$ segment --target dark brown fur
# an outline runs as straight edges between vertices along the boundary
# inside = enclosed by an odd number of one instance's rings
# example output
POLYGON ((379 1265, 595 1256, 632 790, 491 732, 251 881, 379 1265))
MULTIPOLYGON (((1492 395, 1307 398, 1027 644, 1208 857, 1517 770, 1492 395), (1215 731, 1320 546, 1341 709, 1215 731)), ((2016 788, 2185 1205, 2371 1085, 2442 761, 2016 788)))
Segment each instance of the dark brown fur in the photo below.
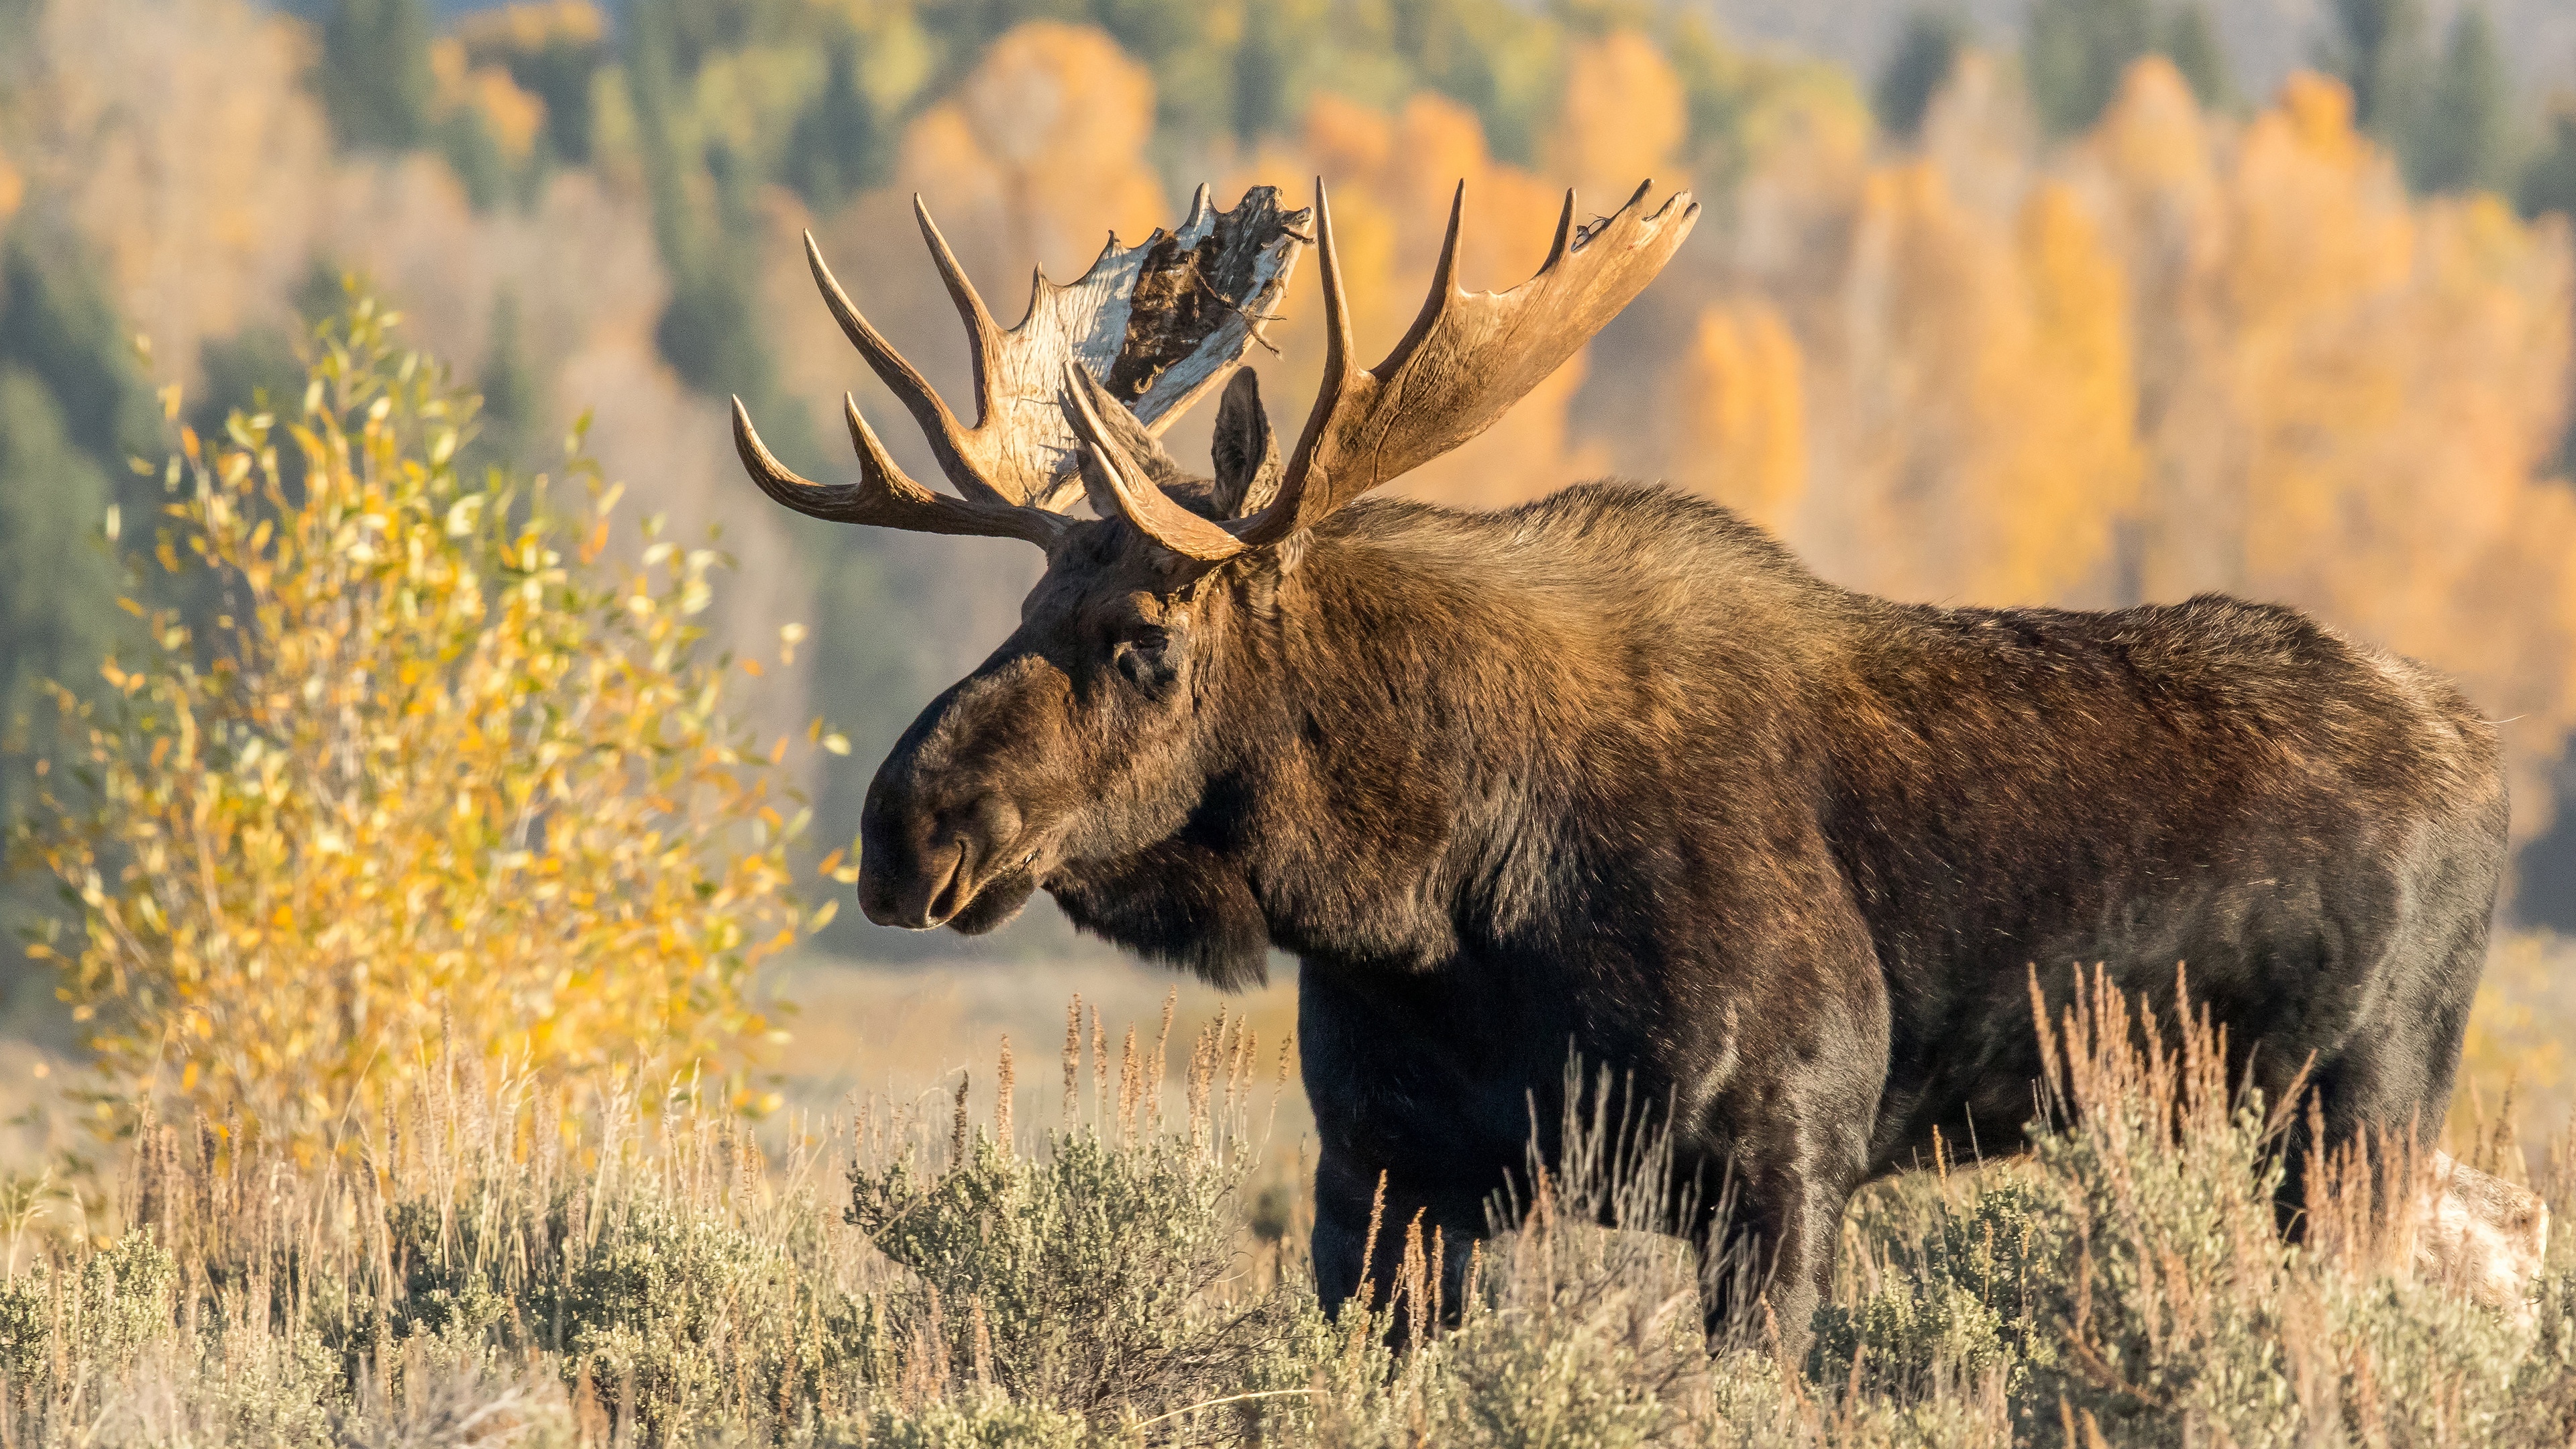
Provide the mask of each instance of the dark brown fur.
POLYGON ((2331 1132, 2440 1123, 2504 857, 2506 807, 2493 731, 2441 680, 2280 608, 2213 597, 2107 613, 1907 607, 1831 587, 1723 509, 1660 490, 1592 484, 1491 515, 1364 499, 1287 544, 1198 574, 1118 522, 1078 525, 999 652, 927 709, 882 768, 867 805, 860 900, 880 923, 989 929, 1043 887, 1079 926, 1227 985, 1259 978, 1272 945, 1300 959, 1302 1070, 1322 1137, 1314 1261, 1328 1302, 1356 1290, 1371 1193, 1385 1174, 1388 1222, 1442 1227, 1455 1265, 1539 1123, 1553 1123, 1569 1050, 1632 1074, 1640 1100, 1670 1104, 1684 1175, 1734 1173, 1745 1241, 1775 1273, 1770 1300, 1794 1341, 1816 1301, 1849 1193, 1928 1154, 1933 1132, 1995 1152, 2018 1143, 2038 1073, 2026 973, 2062 983, 2080 961, 2169 1003, 2182 960, 2260 1085, 2277 1094, 2310 1058, 2331 1132))

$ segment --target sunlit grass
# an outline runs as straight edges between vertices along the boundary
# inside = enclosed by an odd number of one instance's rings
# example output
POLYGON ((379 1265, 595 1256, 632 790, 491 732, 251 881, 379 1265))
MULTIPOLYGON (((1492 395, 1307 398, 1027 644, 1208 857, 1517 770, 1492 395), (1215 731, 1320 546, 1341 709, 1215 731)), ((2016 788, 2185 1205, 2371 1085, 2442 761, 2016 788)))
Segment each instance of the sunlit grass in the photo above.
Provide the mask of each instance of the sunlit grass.
MULTIPOLYGON (((2053 1093, 2061 1125, 2018 1162, 1916 1174, 1870 1192, 1847 1225, 1839 1279, 1806 1362, 1783 1366, 1759 1326, 1712 1345, 1702 1337, 1692 1253, 1652 1229, 1667 1211, 1660 1151, 1578 1108, 1568 1120, 1575 1151, 1510 1216, 1518 1229, 1475 1249, 1462 1301, 1442 1301, 1444 1245, 1390 1221, 1378 1247, 1399 1265, 1397 1298, 1328 1319, 1316 1309, 1300 1240, 1307 1211, 1262 1189, 1283 1083, 1280 1042, 1237 1018, 1200 1028, 1076 1018, 1062 1046, 974 1066, 967 1080, 1010 1079, 1007 1114, 956 1076, 757 1133, 726 1112, 610 1098, 567 1120, 559 1093, 448 1062, 410 1113, 360 1123, 365 1151, 311 1168, 203 1122, 148 1122, 91 1195, 11 1203, 17 1264, 0 1293, 7 1441, 14 1444, 967 1444, 1969 1444, 2014 1442, 2564 1444, 2576 1420, 2576 1253, 2553 1251, 2527 1322, 2413 1279, 2404 1225, 2344 1192, 2301 1247, 2277 1238, 2264 1160, 2277 1115, 2234 1097, 2204 1039, 2162 1027, 2168 1045, 2143 1054, 2116 998, 2061 1031, 2053 1093)), ((2561 1155, 2536 1174, 2563 1213, 2574 1181, 2561 1155)))

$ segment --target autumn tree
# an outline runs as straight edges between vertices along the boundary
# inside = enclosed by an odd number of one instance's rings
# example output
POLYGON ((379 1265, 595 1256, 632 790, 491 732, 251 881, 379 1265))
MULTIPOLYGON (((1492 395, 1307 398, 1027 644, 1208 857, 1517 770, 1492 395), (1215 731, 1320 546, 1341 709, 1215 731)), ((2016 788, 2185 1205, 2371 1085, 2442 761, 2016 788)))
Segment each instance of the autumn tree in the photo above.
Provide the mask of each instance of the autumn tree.
POLYGON ((1672 370, 1661 404, 1666 479, 1728 506, 1758 524, 1784 533, 1793 523, 1807 485, 1807 414, 1801 350, 1781 315, 1758 300, 1709 306, 1699 317, 1690 349, 1672 370))
MULTIPOLYGON (((319 199, 337 173, 329 124, 312 90, 311 36, 297 21, 232 0, 185 4, 52 2, 44 6, 28 42, 28 72, 4 105, 12 152, 28 179, 19 233, 42 246, 49 266, 78 254, 106 313, 102 329, 122 355, 138 333, 153 339, 158 369, 186 381, 206 339, 228 337, 248 325, 282 322, 282 302, 306 276, 319 199)), ((66 407, 76 430, 87 426, 80 406, 66 407)), ((112 472, 124 468, 121 452, 104 463, 112 472)))
POLYGON ((592 161, 596 129, 595 82, 609 55, 605 15, 589 0, 527 0, 466 16, 456 24, 454 35, 473 70, 498 67, 542 106, 543 142, 550 161, 582 166, 592 161))
POLYGON ((2140 486, 2124 273, 2097 225, 2065 187, 2041 184, 2001 207, 1961 187, 1942 166, 1923 160, 1873 175, 1861 203, 1856 254, 1846 305, 1854 332, 1838 349, 1851 361, 1846 402, 1868 419, 1841 506, 1855 509, 1853 540, 1877 557, 1874 581, 1906 595, 2030 603, 2081 595, 2108 559, 2114 523, 2134 501, 2140 486))
POLYGON ((489 209, 527 189, 546 159, 540 148, 546 134, 546 103, 520 87, 504 65, 478 64, 462 40, 446 36, 431 47, 431 69, 434 83, 433 120, 428 136, 449 163, 478 209, 489 209))
POLYGON ((167 473, 180 503, 153 548, 159 568, 220 575, 226 611, 197 630, 172 613, 138 608, 145 640, 101 666, 102 700, 61 694, 73 741, 22 844, 79 900, 82 922, 36 953, 61 962, 63 988, 108 1080, 101 1125, 113 1129, 150 1096, 173 1096, 214 1122, 314 1151, 335 1146, 342 1124, 400 1110, 412 1085, 452 1056, 594 1090, 621 1074, 652 1095, 692 1072, 729 1086, 737 1106, 761 1105, 739 1070, 771 1031, 745 995, 750 971, 806 925, 790 898, 783 848, 802 823, 726 715, 731 660, 702 658, 697 646, 713 554, 655 538, 631 571, 604 566, 616 492, 576 459, 567 479, 587 495, 564 510, 546 486, 456 470, 473 412, 435 364, 395 349, 390 318, 362 300, 343 329, 326 329, 308 389, 276 414, 235 415, 216 440, 185 431, 167 473), (280 450, 300 455, 304 487, 282 487, 280 450))
POLYGON ((1577 47, 1568 59, 1564 96, 1557 121, 1543 147, 1548 176, 1606 203, 1621 201, 1642 179, 1671 175, 1671 165, 1686 138, 1688 122, 1684 85, 1656 45, 1639 30, 1621 29, 1577 47))
POLYGON ((2338 625, 2452 672, 2504 730, 2515 777, 2517 834, 2546 826, 2549 770, 2576 723, 2576 693, 2563 662, 2576 644, 2576 584, 2558 561, 2576 549, 2576 503, 2548 477, 2566 407, 2576 271, 2563 230, 2521 225, 2495 197, 2419 202, 2408 197, 2394 158, 2360 129, 2350 92, 2318 76, 2300 76, 2236 138, 2202 124, 2189 94, 2171 73, 2146 68, 2134 75, 2089 148, 2087 186, 2114 200, 2115 237, 2159 304, 2138 309, 2145 436, 2157 479, 2140 522, 2139 580, 2147 597, 2169 598, 2208 587, 2296 602, 2338 625))

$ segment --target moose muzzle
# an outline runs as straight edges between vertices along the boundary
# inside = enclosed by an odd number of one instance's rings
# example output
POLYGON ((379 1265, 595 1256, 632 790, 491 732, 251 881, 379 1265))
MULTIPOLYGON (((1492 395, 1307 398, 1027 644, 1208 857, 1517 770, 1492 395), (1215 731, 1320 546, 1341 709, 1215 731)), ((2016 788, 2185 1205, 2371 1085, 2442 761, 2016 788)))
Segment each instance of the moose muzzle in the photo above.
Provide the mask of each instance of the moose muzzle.
POLYGON ((1009 852, 1021 835, 1021 812, 1004 796, 987 791, 949 808, 921 808, 914 791, 891 787, 882 778, 871 791, 863 815, 858 897, 864 914, 877 924, 915 930, 934 929, 955 919, 996 878, 1014 873, 1019 858, 1009 852))

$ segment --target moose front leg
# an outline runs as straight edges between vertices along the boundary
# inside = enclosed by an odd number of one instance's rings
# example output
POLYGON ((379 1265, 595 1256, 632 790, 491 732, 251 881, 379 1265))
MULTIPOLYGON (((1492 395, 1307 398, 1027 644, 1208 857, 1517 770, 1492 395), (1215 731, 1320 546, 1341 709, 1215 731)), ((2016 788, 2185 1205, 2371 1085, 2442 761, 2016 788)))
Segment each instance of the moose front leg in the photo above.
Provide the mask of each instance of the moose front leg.
POLYGON ((1813 1315, 1828 1289, 1843 1213, 1868 1172, 1871 1128, 1885 1082, 1885 1019, 1864 996, 1843 1015, 1812 1011, 1785 1051, 1768 1054, 1779 1068, 1735 1083, 1712 1104, 1696 1156, 1703 1179, 1728 1185, 1706 1211, 1697 1237, 1702 1249, 1704 1301, 1710 1335, 1777 1337, 1778 1351, 1793 1366, 1804 1362, 1813 1315))
MULTIPOLYGON (((1467 1272, 1475 1244, 1487 1234, 1483 1195, 1406 1180, 1389 1171, 1363 1169, 1328 1147, 1319 1161, 1311 1251, 1319 1299, 1328 1316, 1367 1286, 1367 1306, 1374 1311, 1390 1305, 1400 1288, 1409 1230, 1418 1219, 1425 1253, 1439 1255, 1435 1303, 1423 1305, 1425 1314, 1437 1310, 1442 1321, 1454 1323, 1464 1308, 1467 1272)), ((1397 1314, 1393 1337, 1399 1344, 1409 1335, 1410 1312, 1397 1314)))
POLYGON ((1813 1174, 1755 1174, 1723 1209, 1708 1211, 1693 1236, 1701 1252, 1704 1321, 1712 1342, 1735 1341, 1767 1345, 1775 1334, 1779 1353, 1793 1367, 1803 1363, 1811 1337, 1813 1316, 1828 1290, 1841 1219, 1859 1179, 1858 1171, 1829 1170, 1813 1174))

